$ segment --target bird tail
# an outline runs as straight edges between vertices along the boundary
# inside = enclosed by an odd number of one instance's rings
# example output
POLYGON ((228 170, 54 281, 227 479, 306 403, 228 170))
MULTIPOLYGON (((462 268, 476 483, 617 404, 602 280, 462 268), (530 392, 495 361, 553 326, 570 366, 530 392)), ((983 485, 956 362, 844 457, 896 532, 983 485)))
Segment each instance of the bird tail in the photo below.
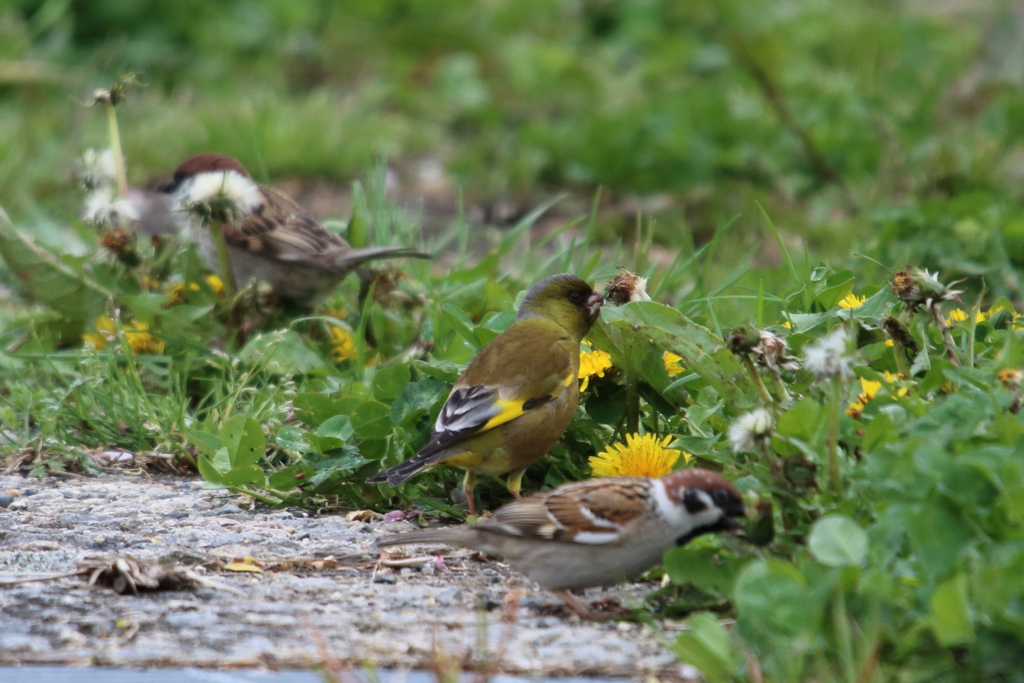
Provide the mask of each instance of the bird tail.
POLYGON ((464 544, 467 539, 466 531, 470 531, 464 527, 448 527, 436 529, 427 529, 411 532, 386 536, 377 539, 376 543, 377 547, 386 547, 413 544, 431 544, 435 543, 458 544, 464 544))
POLYGON ((346 250, 339 259, 337 265, 345 269, 357 266, 365 261, 404 257, 432 259, 432 255, 407 247, 366 247, 346 250))
POLYGON ((373 475, 366 479, 366 483, 382 483, 386 482, 390 487, 396 487, 416 474, 430 463, 429 458, 420 457, 418 454, 411 458, 387 469, 381 471, 373 475))

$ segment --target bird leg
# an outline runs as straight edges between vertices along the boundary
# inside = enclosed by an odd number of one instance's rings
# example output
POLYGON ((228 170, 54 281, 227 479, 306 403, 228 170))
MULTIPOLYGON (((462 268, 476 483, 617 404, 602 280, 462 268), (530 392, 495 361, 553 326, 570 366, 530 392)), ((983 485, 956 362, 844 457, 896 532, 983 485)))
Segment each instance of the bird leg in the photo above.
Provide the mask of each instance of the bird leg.
POLYGON ((476 517, 477 515, 474 501, 473 492, 475 481, 475 473, 470 470, 467 470, 463 482, 463 489, 467 499, 470 515, 476 517))
POLYGON ((522 499, 522 495, 520 493, 522 479, 527 468, 521 468, 512 471, 507 478, 507 488, 517 500, 522 499))
POLYGON ((593 620, 600 617, 573 594, 570 589, 565 588, 558 591, 563 597, 568 608, 584 620, 593 620))

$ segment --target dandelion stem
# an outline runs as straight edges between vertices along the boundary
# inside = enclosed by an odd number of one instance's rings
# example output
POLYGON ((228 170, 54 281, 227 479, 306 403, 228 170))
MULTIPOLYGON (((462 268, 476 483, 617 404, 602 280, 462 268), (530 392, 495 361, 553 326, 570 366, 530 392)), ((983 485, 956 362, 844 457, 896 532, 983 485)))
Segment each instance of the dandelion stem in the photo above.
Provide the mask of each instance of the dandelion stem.
POLYGON ((785 383, 776 369, 772 374, 773 385, 780 402, 790 401, 792 398, 785 383))
POLYGON ((785 486, 785 478, 781 462, 772 449, 769 436, 759 439, 763 456, 777 485, 784 488, 785 486))
POLYGON ((237 292, 237 285, 228 252, 222 225, 219 221, 211 220, 209 226, 211 237, 215 247, 219 269, 225 292, 225 299, 230 302, 234 297, 237 292))
POLYGON ((959 367, 960 363, 956 355, 954 343, 951 334, 943 316, 938 302, 934 302, 930 309, 932 316, 940 330, 941 335, 949 360, 954 366, 959 367))
POLYGON ((626 372, 626 409, 625 413, 626 425, 626 434, 639 434, 639 419, 640 411, 638 386, 639 382, 638 378, 631 372, 626 372))
POLYGON ((830 408, 828 440, 829 470, 830 484, 835 496, 839 497, 842 492, 842 485, 840 473, 838 437, 843 385, 842 379, 835 376, 832 380, 832 396, 830 408))
POLYGON ((910 366, 907 360, 906 350, 900 340, 893 336, 888 337, 893 343, 894 358, 898 373, 906 377, 911 377, 910 366))
POLYGON ((111 148, 115 164, 117 178, 118 196, 122 198, 127 197, 128 191, 128 187, 124 159, 120 140, 119 131, 114 104, 108 99, 104 103, 107 115, 111 148))
POLYGON ((764 384, 756 368, 752 359, 749 354, 741 354, 742 361, 747 370, 762 401, 768 404, 774 403, 774 400, 764 384))
POLYGON ((970 312, 970 316, 968 326, 968 336, 966 345, 967 357, 967 367, 974 367, 975 361, 975 335, 983 297, 985 296, 986 288, 983 280, 981 291, 975 303, 970 312))
POLYGON ((846 604, 843 583, 840 581, 835 594, 832 613, 834 630, 838 646, 840 662, 844 675, 845 680, 849 683, 856 683, 858 679, 853 659, 853 650, 849 616, 846 604))

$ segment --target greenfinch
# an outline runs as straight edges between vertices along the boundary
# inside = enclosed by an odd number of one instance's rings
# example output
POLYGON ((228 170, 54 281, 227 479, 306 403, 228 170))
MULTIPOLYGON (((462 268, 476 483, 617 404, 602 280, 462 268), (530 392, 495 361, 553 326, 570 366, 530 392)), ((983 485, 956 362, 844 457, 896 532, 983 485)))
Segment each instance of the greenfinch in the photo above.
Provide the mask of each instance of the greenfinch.
POLYGON ((544 456, 568 427, 578 405, 579 346, 600 313, 601 297, 585 282, 573 274, 559 274, 540 281, 527 292, 512 324, 477 355, 456 382, 435 423, 432 439, 411 458, 368 478, 367 483, 384 483, 395 487, 427 467, 443 464, 466 469, 463 485, 471 514, 477 515, 472 493, 476 475, 508 475, 507 488, 518 499, 524 470, 544 456))

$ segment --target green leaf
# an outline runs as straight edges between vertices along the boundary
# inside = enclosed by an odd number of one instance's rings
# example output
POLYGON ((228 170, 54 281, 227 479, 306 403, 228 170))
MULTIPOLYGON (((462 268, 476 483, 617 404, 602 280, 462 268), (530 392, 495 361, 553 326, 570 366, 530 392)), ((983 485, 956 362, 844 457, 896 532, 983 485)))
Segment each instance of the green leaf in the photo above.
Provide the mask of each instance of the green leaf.
POLYGON ((390 409, 384 404, 374 401, 365 401, 352 412, 352 426, 359 437, 366 439, 383 439, 390 434, 393 424, 390 419, 390 409))
POLYGON ((626 388, 620 385, 609 383, 595 389, 593 394, 585 401, 585 410, 592 419, 600 424, 615 425, 621 420, 625 413, 625 402, 626 388))
POLYGON ((456 306, 449 303, 441 305, 441 313, 447 323, 476 348, 480 350, 484 345, 475 333, 472 321, 466 313, 456 306))
POLYGON ((821 425, 819 421, 821 407, 818 402, 811 398, 804 398, 791 409, 783 413, 778 421, 776 431, 781 436, 799 439, 806 442, 813 442, 816 432, 821 425))
POLYGON ((351 439, 354 434, 352 419, 347 415, 336 415, 327 420, 316 430, 315 434, 319 437, 335 439, 343 443, 351 439))
POLYGON ((679 635, 674 645, 674 650, 680 660, 697 667, 710 683, 723 683, 737 679, 741 661, 730 642, 728 633, 715 614, 705 612, 693 615, 690 619, 690 630, 679 635))
POLYGON ((289 330, 260 335, 248 342, 238 354, 243 361, 264 363, 272 371, 284 374, 307 374, 317 370, 328 370, 332 368, 324 359, 296 330, 289 330))
POLYGON ((317 392, 305 392, 296 394, 293 400, 293 405, 298 418, 315 429, 331 416, 335 414, 333 401, 325 395, 317 392))
MULTIPOLYGON (((776 560, 757 560, 747 565, 740 573, 735 582, 734 597, 740 620, 771 641, 796 637, 817 637, 820 632, 827 592, 812 590, 803 576, 793 565, 776 560)), ((829 588, 827 583, 823 582, 823 588, 829 588)))
POLYGON ((960 645, 975 641, 975 633, 970 615, 967 582, 967 577, 961 573, 940 585, 931 597, 931 625, 940 643, 946 646, 960 645))
POLYGON ((215 454, 211 461, 214 468, 221 474, 228 472, 232 467, 230 453, 228 447, 221 447, 215 454))
POLYGON ((304 439, 305 433, 303 429, 296 427, 284 427, 279 430, 275 439, 277 445, 284 449, 293 453, 301 452, 305 450, 307 445, 304 439))
POLYGON ((274 473, 269 477, 268 484, 270 488, 281 491, 287 491, 308 483, 317 472, 313 467, 302 465, 298 465, 285 468, 274 473))
POLYGON ((836 285, 827 287, 821 290, 817 295, 819 301, 826 310, 834 308, 841 300, 853 291, 854 282, 854 278, 850 277, 849 279, 836 285))
POLYGON ((829 515, 818 520, 813 526, 808 542, 808 547, 820 563, 834 567, 861 566, 867 557, 868 539, 866 532, 850 518, 839 515, 829 515))
POLYGON ((222 476, 222 484, 229 486, 243 486, 249 484, 255 485, 261 488, 265 488, 266 484, 266 475, 258 465, 250 464, 233 468, 222 476))
POLYGON ((111 294, 82 274, 77 272, 37 245, 14 226, 4 212, 0 209, 0 254, 9 268, 21 280, 30 298, 61 313, 69 318, 88 319, 103 313, 111 294))
POLYGON ((754 403, 753 392, 738 360, 724 348, 723 342, 709 330, 695 323, 675 309, 653 302, 634 302, 623 306, 606 308, 602 313, 603 320, 595 329, 608 327, 624 329, 629 328, 652 340, 659 347, 673 352, 681 357, 681 364, 715 388, 723 399, 739 408, 749 407, 754 403))
POLYGON ((406 426, 410 422, 424 415, 437 403, 446 399, 452 385, 445 381, 430 378, 426 378, 417 382, 407 384, 400 394, 391 405, 390 412, 391 419, 394 424, 406 426))
POLYGON ((372 383, 373 397, 380 401, 391 403, 399 396, 411 379, 411 372, 408 366, 404 364, 398 364, 378 370, 375 374, 372 383))
POLYGON ((264 457, 266 445, 265 438, 260 423, 246 415, 235 415, 226 422, 221 431, 221 443, 227 448, 230 455, 232 468, 257 464, 264 457))
POLYGON ((450 361, 442 360, 437 360, 430 363, 420 360, 415 360, 412 365, 417 371, 431 378, 442 380, 450 384, 455 382, 465 366, 450 361))
POLYGON ((187 440, 198 449, 198 451, 209 459, 213 458, 222 445, 220 438, 212 434, 200 431, 190 431, 187 436, 187 440))
POLYGON ((677 547, 664 552, 663 564, 666 572, 675 584, 680 585, 692 584, 704 592, 730 595, 736 578, 743 562, 731 554, 715 548, 701 547, 694 548, 684 547, 677 547))
POLYGON ((200 454, 197 458, 197 465, 200 475, 208 482, 215 484, 221 484, 223 479, 222 473, 213 465, 211 461, 206 455, 200 454))

